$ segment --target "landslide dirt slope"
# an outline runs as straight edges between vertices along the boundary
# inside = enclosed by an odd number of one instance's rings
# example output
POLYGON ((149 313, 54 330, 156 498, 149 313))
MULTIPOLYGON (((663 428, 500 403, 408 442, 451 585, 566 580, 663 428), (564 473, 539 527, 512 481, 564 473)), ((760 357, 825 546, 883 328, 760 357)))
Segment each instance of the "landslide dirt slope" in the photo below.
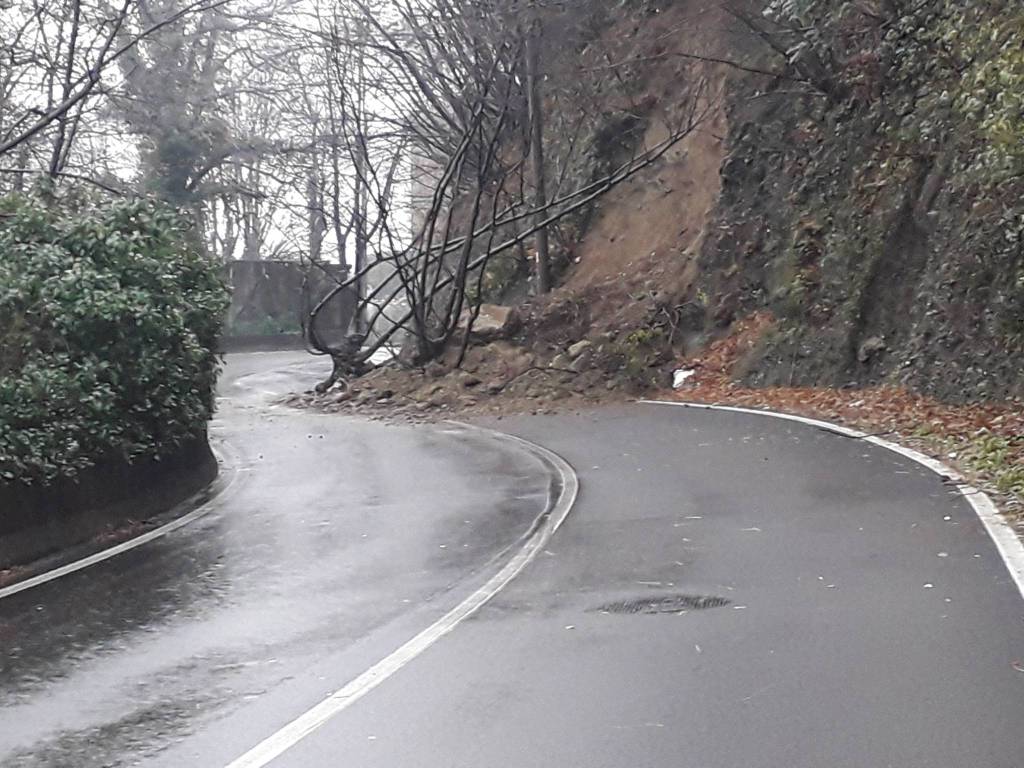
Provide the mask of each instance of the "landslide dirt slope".
MULTIPOLYGON (((625 16, 604 33, 644 65, 636 80, 636 101, 649 106, 642 142, 657 142, 661 116, 700 82, 706 83, 707 120, 661 162, 605 196, 587 219, 554 308, 569 297, 585 304, 588 322, 575 331, 628 333, 648 328, 661 316, 659 328, 678 353, 692 354, 754 313, 768 309, 775 318, 762 340, 738 365, 733 375, 751 384, 829 386, 896 384, 954 401, 1024 396, 1024 248, 1002 248, 1013 233, 1003 223, 1024 217, 1020 178, 985 187, 978 179, 976 157, 984 148, 967 139, 920 146, 879 128, 879 104, 908 98, 913 102, 935 84, 919 79, 911 93, 905 83, 867 83, 859 71, 843 97, 830 101, 793 78, 784 61, 726 12, 717 0, 645 3, 645 12, 625 16), (781 73, 777 78, 754 73, 758 69, 781 73)), ((871 36, 867 36, 854 61, 870 59, 871 36)))

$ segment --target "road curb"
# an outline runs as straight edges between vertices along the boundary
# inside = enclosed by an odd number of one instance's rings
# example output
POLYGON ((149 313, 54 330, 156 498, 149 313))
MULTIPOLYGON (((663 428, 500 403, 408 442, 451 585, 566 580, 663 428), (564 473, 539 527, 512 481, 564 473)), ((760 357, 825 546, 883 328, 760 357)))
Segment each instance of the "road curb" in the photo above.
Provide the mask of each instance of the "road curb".
POLYGON ((531 454, 559 476, 558 495, 552 494, 549 498, 548 509, 538 517, 522 538, 528 538, 550 518, 556 518, 554 526, 550 533, 553 535, 563 524, 575 501, 579 491, 579 482, 577 474, 568 461, 553 451, 543 446, 512 434, 493 429, 455 420, 446 420, 444 423, 468 430, 484 434, 501 441, 510 443, 531 454), (560 503, 567 493, 571 495, 571 499, 564 511, 560 511, 560 503))
POLYGON ((510 559, 479 588, 435 622, 339 689, 228 764, 227 768, 263 768, 388 679, 478 611, 498 594, 532 562, 566 520, 575 503, 579 490, 579 480, 571 465, 563 458, 549 449, 516 436, 490 429, 448 420, 449 425, 485 434, 504 442, 509 442, 530 453, 558 475, 557 494, 552 494, 544 512, 538 516, 526 534, 519 541, 526 541, 510 559))
POLYGON ((207 486, 173 507, 164 514, 175 516, 171 521, 152 530, 118 544, 20 581, 0 589, 0 599, 6 598, 110 559, 177 530, 207 515, 223 503, 234 488, 238 477, 238 464, 237 453, 226 441, 219 446, 210 445, 218 464, 218 474, 207 486), (178 510, 183 512, 176 516, 178 510))
POLYGON ((978 516, 1004 562, 1022 598, 1024 598, 1024 545, 1013 528, 988 495, 968 482, 958 471, 941 461, 915 450, 864 432, 830 422, 770 410, 674 401, 640 400, 640 404, 669 406, 740 413, 780 419, 815 427, 840 436, 859 439, 901 455, 923 466, 936 474, 947 477, 978 516))
POLYGON ((130 459, 120 455, 96 456, 94 463, 71 476, 62 475, 47 483, 14 481, 0 483, 0 571, 34 565, 38 569, 92 547, 102 546, 97 538, 132 522, 161 519, 170 510, 209 486, 217 474, 217 464, 205 430, 153 456, 141 456, 130 459))

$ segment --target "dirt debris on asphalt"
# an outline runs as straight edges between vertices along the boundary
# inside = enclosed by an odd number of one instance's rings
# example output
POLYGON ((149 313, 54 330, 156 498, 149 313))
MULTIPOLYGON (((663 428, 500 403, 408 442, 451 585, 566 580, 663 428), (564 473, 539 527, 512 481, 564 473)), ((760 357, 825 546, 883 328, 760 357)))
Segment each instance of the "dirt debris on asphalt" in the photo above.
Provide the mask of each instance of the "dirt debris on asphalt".
POLYGON ((522 321, 507 338, 477 340, 467 348, 461 367, 457 367, 460 349, 454 348, 440 360, 422 367, 404 367, 395 362, 323 395, 310 391, 285 397, 284 404, 392 421, 419 422, 486 416, 499 418, 519 414, 544 415, 648 398, 767 409, 830 421, 882 436, 943 460, 991 495, 1024 536, 1024 403, 1017 401, 962 404, 947 403, 891 385, 862 388, 806 387, 747 387, 735 381, 745 359, 775 324, 769 313, 757 313, 735 324, 728 335, 709 344, 693 358, 681 354, 664 327, 650 324, 665 300, 656 294, 631 300, 625 293, 617 297, 619 305, 633 300, 630 312, 643 330, 626 332, 591 324, 582 296, 565 292, 525 307, 522 321), (693 372, 677 390, 672 390, 673 372, 684 369, 693 372))

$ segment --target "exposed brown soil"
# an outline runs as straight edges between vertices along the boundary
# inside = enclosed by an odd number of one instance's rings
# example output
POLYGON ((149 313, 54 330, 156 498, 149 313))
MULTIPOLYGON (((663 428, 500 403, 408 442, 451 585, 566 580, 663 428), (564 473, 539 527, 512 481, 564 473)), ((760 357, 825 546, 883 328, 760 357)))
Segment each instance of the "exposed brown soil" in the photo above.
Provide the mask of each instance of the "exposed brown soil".
MULTIPOLYGON (((688 269, 703 242, 704 228, 719 193, 719 168, 723 159, 722 138, 725 120, 720 110, 709 105, 710 113, 702 126, 668 152, 660 163, 617 187, 599 204, 594 222, 580 244, 577 253, 578 264, 569 275, 567 285, 576 289, 618 282, 628 284, 640 277, 645 279, 666 274, 684 277, 682 290, 688 289, 693 274, 688 269)), ((663 138, 664 126, 655 123, 645 140, 648 145, 656 144, 663 138)))
POLYGON ((563 294, 591 303, 602 330, 632 330, 643 326, 646 309, 635 302, 638 294, 655 294, 679 300, 690 293, 696 277, 696 260, 721 189, 719 170, 725 157, 724 139, 728 131, 725 108, 728 69, 720 64, 675 55, 680 37, 699 27, 704 34, 685 49, 695 57, 723 58, 727 47, 724 16, 720 3, 713 0, 675 2, 633 29, 613 29, 609 34, 628 41, 622 45, 620 60, 637 60, 644 69, 641 89, 631 97, 636 105, 648 105, 649 119, 640 147, 656 146, 668 136, 667 127, 683 119, 672 111, 687 100, 679 98, 684 90, 702 94, 697 103, 698 127, 670 150, 660 161, 609 192, 596 205, 588 227, 573 250, 574 262, 566 276, 563 294))
POLYGON ((411 369, 385 366, 352 383, 349 387, 321 395, 311 392, 289 396, 284 402, 301 407, 311 407, 328 412, 358 413, 373 418, 406 421, 432 421, 477 415, 547 414, 562 410, 587 407, 628 399, 618 378, 594 367, 576 371, 550 365, 555 356, 551 350, 523 348, 505 340, 470 349, 461 369, 449 369, 442 363, 411 369))

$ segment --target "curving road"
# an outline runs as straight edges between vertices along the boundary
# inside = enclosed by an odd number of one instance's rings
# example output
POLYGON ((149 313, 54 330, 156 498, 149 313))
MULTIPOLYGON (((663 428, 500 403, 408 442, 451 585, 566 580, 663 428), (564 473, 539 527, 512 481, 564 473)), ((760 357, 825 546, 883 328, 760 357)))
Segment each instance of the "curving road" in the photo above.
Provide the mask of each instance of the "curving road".
POLYGON ((747 414, 637 404, 588 414, 508 420, 492 425, 553 449, 574 465, 583 488, 569 519, 526 571, 472 616, 389 674, 378 687, 307 732, 308 712, 465 598, 508 557, 551 494, 549 470, 533 455, 474 433, 443 428, 400 428, 272 410, 261 399, 295 382, 289 356, 234 358, 218 433, 240 452, 238 480, 208 515, 179 532, 101 565, 0 602, 0 766, 417 767, 579 766, 593 768, 1022 768, 1024 760, 1024 598, 974 511, 942 478, 901 455, 809 426, 747 414))
POLYGON ((281 714, 300 711, 332 689, 337 679, 356 675, 456 603, 530 527, 549 502, 550 470, 530 453, 487 436, 455 427, 403 428, 352 420, 331 419, 266 405, 270 397, 316 378, 304 356, 267 354, 231 357, 223 379, 220 415, 213 427, 214 443, 232 458, 228 488, 190 525, 108 561, 0 601, 0 766, 81 768, 160 764, 183 766, 223 765, 276 727, 281 714))

